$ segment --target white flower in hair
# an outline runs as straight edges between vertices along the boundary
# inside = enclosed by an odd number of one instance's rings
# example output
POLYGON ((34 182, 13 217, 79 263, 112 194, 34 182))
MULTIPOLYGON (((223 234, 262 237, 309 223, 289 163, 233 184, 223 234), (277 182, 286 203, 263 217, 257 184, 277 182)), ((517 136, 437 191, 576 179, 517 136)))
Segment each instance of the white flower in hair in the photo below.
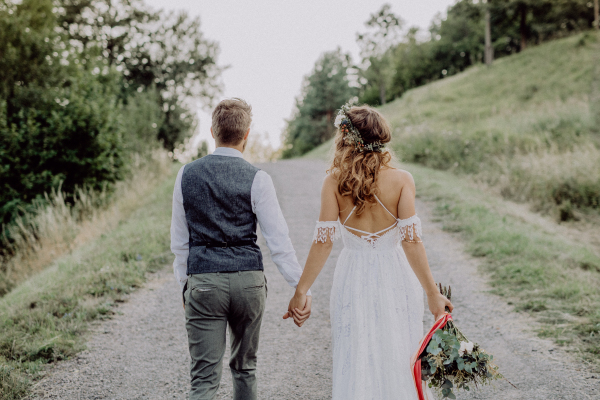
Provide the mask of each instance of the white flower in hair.
POLYGON ((334 126, 338 129, 342 121, 345 117, 346 116, 342 114, 338 114, 334 122, 334 126))
POLYGON ((351 108, 350 103, 345 103, 340 109, 334 122, 334 126, 339 129, 342 134, 346 143, 354 145, 359 152, 369 151, 382 152, 385 146, 381 141, 377 141, 365 144, 360 133, 352 124, 347 115, 351 108))

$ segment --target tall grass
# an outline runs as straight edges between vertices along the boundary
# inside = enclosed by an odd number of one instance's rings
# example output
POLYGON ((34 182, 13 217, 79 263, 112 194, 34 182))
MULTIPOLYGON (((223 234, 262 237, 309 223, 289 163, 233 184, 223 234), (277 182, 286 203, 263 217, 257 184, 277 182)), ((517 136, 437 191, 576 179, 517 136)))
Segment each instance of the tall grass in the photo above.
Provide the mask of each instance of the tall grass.
POLYGON ((571 150, 563 151, 554 146, 546 150, 517 155, 510 159, 499 160, 497 171, 493 172, 488 171, 480 175, 481 179, 490 183, 499 190, 503 196, 521 201, 533 201, 539 210, 553 211, 557 213, 557 219, 562 221, 580 218, 576 210, 600 208, 600 150, 592 144, 576 147, 571 150))
POLYGON ((600 209, 600 165, 596 163, 600 139, 596 121, 600 112, 598 95, 592 88, 597 87, 600 69, 597 65, 600 41, 596 33, 589 32, 532 48, 522 53, 496 61, 492 67, 476 66, 461 74, 409 91, 401 99, 380 108, 395 128, 394 149, 404 161, 417 163, 434 168, 476 175, 478 179, 496 187, 507 198, 532 202, 538 209, 553 212, 563 219, 575 218, 577 209, 600 209))
POLYGON ((73 201, 68 202, 60 190, 47 194, 44 202, 39 202, 34 211, 16 219, 15 223, 7 228, 8 234, 2 238, 3 251, 0 260, 0 296, 4 295, 22 281, 45 268, 55 259, 110 230, 139 206, 140 199, 156 186, 170 171, 172 162, 164 151, 157 150, 150 153, 148 157, 135 156, 132 165, 132 174, 124 181, 117 183, 113 191, 95 192, 82 187, 75 194, 73 201))
POLYGON ((120 189, 121 196, 105 210, 97 212, 95 219, 89 219, 70 236, 85 242, 68 253, 56 258, 50 265, 21 283, 0 299, 0 400, 21 399, 47 363, 68 358, 84 348, 85 336, 90 321, 110 317, 114 305, 125 300, 126 295, 144 283, 147 274, 165 266, 171 259, 169 248, 169 230, 173 184, 179 166, 161 157, 155 161, 158 170, 154 172, 144 169, 120 189))

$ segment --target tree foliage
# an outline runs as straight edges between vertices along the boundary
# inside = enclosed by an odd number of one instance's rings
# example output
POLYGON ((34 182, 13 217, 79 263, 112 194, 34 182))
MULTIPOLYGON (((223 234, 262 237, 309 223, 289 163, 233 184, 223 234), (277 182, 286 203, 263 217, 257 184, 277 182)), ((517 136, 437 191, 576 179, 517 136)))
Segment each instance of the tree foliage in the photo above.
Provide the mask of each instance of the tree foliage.
MULTIPOLYGON (((486 1, 460 0, 449 8, 445 18, 437 17, 429 28, 429 40, 419 39, 419 32, 417 28, 409 28, 394 45, 390 46, 390 40, 382 35, 370 37, 382 47, 387 49, 384 55, 379 55, 378 59, 386 62, 366 63, 359 73, 362 78, 361 84, 360 101, 377 106, 400 96, 409 89, 462 71, 468 67, 483 61, 484 53, 484 15, 485 7, 489 7, 492 27, 492 44, 496 58, 512 54, 521 51, 529 45, 536 44, 583 30, 591 28, 593 23, 593 4, 588 0, 490 0, 486 1)), ((371 25, 378 20, 376 16, 393 15, 389 7, 384 6, 378 13, 371 15, 367 23, 371 25)), ((364 41, 359 33, 359 45, 363 45, 364 41)), ((402 21, 399 16, 393 16, 394 20, 402 21)), ((382 23, 382 30, 388 25, 382 23)))
POLYGON ((131 152, 143 152, 160 145, 172 150, 191 135, 195 122, 195 110, 198 99, 209 105, 221 89, 219 78, 221 69, 217 64, 218 45, 203 36, 199 19, 189 17, 184 13, 155 12, 147 8, 141 0, 1 0, 0 5, 0 223, 8 224, 19 214, 27 211, 33 202, 44 201, 44 194, 56 190, 65 191, 67 200, 81 186, 102 190, 126 174, 131 152))
POLYGON ((200 101, 207 105, 212 105, 213 100, 221 91, 220 75, 222 68, 217 65, 218 45, 204 37, 199 18, 191 18, 184 12, 152 12, 139 0, 60 0, 60 25, 71 42, 75 42, 85 58, 99 58, 123 73, 122 91, 125 103, 134 91, 157 91, 159 95, 156 99, 164 114, 157 132, 157 137, 167 149, 172 150, 188 136, 194 125, 196 102, 200 101))
POLYGON ((351 69, 351 56, 338 49, 336 51, 326 52, 316 62, 312 72, 304 80, 301 95, 296 100, 296 109, 292 118, 288 121, 284 137, 285 148, 282 156, 286 158, 302 155, 334 136, 333 122, 336 114, 336 110, 342 105, 356 95, 356 88, 350 86, 349 70, 351 69))
POLYGON ((385 104, 387 97, 386 91, 393 77, 393 54, 389 50, 399 42, 400 38, 401 29, 404 24, 401 18, 391 12, 391 4, 384 4, 378 12, 371 14, 370 18, 364 25, 369 29, 366 33, 357 33, 357 41, 361 49, 362 65, 360 69, 361 81, 366 83, 373 94, 377 93, 379 97, 379 104, 385 104))

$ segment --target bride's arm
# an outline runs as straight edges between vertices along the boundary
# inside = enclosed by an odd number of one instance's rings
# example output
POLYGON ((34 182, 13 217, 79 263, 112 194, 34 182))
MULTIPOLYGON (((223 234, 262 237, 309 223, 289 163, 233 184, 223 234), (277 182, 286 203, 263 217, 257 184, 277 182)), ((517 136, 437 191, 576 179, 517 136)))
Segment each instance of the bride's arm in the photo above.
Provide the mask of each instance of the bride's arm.
MULTIPOLYGON (((301 326, 310 314, 310 303, 306 308, 306 294, 314 282, 321 271, 331 252, 333 244, 331 235, 325 235, 322 240, 313 241, 302 275, 296 289, 295 295, 291 300, 289 305, 288 312, 292 313, 297 324, 301 326)), ((337 221, 339 213, 339 208, 336 197, 337 183, 331 176, 327 176, 324 181, 321 193, 321 208, 319 221, 337 221)))
MULTIPOLYGON (((402 246, 410 265, 421 284, 427 296, 429 309, 434 316, 436 320, 443 315, 446 306, 452 311, 454 307, 449 300, 439 292, 432 275, 428 262, 424 246, 422 242, 415 232, 412 238, 407 236, 402 242, 402 246)), ((406 176, 402 177, 404 182, 398 207, 398 215, 400 219, 407 219, 415 215, 415 200, 416 190, 413 178, 409 173, 402 171, 406 176)))

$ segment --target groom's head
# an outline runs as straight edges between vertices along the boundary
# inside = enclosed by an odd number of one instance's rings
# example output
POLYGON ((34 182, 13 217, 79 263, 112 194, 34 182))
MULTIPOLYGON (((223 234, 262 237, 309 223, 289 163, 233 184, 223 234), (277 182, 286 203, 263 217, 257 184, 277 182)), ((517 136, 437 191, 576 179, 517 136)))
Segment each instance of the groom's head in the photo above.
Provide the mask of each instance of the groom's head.
POLYGON ((217 146, 238 146, 246 139, 249 131, 252 120, 252 109, 250 105, 243 100, 238 98, 234 98, 221 101, 212 113, 212 122, 211 131, 215 139, 217 146))

